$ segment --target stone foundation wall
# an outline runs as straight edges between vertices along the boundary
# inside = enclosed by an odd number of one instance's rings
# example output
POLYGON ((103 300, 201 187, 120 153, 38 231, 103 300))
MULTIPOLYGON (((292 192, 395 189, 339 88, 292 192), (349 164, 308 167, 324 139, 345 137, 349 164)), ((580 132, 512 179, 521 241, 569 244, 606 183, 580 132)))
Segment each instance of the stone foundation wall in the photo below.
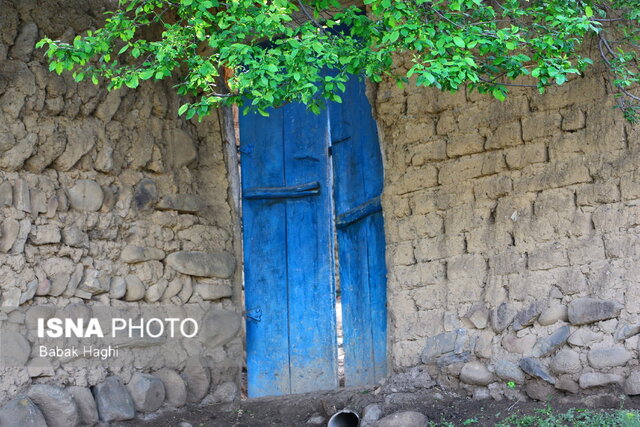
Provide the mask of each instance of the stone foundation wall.
POLYGON ((110 1, 4 1, 0 17, 0 357, 4 369, 0 377, 0 403, 26 390, 36 403, 64 389, 28 388, 33 383, 76 388, 79 406, 91 386, 97 400, 101 390, 119 390, 118 384, 127 384, 139 411, 149 411, 140 401, 140 390, 149 393, 148 381, 164 380, 167 402, 173 405, 196 402, 210 394, 213 400, 234 399, 243 363, 240 272, 235 212, 229 191, 221 118, 216 113, 198 125, 178 119, 177 109, 184 101, 175 96, 170 82, 144 84, 138 91, 122 90, 110 93, 92 84, 76 84, 70 76, 51 73, 41 51, 34 51, 33 46, 41 36, 71 38, 96 24, 110 1), (158 344, 137 340, 121 343, 120 357, 103 361, 40 358, 33 337, 37 318, 92 316, 112 310, 151 306, 158 314, 173 309, 176 316, 197 318, 201 322, 199 338, 158 344), (139 377, 151 373, 154 378, 139 377))
POLYGON ((626 123, 606 89, 604 73, 592 69, 586 77, 576 79, 541 96, 535 89, 514 88, 506 103, 463 90, 453 95, 409 86, 402 90, 390 81, 382 83, 373 95, 385 160, 385 189, 383 201, 387 239, 388 290, 392 362, 395 371, 424 363, 442 386, 466 389, 477 396, 514 394, 512 382, 525 385, 531 396, 544 398, 555 389, 570 393, 594 391, 600 385, 619 384, 630 394, 640 394, 637 335, 640 330, 640 174, 640 131, 626 123))

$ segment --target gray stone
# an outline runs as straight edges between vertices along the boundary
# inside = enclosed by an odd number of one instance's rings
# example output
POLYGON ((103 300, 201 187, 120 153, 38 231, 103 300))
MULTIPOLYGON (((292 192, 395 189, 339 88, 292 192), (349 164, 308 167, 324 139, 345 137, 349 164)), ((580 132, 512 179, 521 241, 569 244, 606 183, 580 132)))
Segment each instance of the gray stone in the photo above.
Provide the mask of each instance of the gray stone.
POLYGON ((162 197, 156 206, 157 209, 162 210, 175 210, 184 213, 198 213, 204 208, 204 202, 200 197, 190 194, 176 194, 174 195, 168 195, 162 197))
POLYGON ((380 405, 374 403, 368 405, 364 408, 363 413, 361 420, 361 426, 363 427, 372 426, 381 418, 382 414, 382 410, 380 405))
POLYGON ((35 47, 35 45, 38 39, 38 28, 36 24, 32 22, 26 22, 21 27, 18 36, 15 41, 15 42, 10 51, 11 58, 18 59, 28 62, 35 47))
POLYGON ((28 360, 31 352, 31 346, 24 336, 16 332, 4 331, 0 331, 0 368, 9 367, 23 367, 28 360))
POLYGON ((89 293, 92 295, 98 295, 104 293, 109 292, 110 288, 110 278, 104 276, 100 277, 98 271, 90 269, 86 269, 85 273, 81 283, 78 287, 78 289, 89 293))
POLYGON ((465 363, 469 361, 471 355, 469 351, 465 351, 460 353, 448 353, 443 355, 436 360, 436 365, 441 368, 454 364, 465 363))
POLYGON ((518 338, 513 334, 508 334, 503 337, 502 341, 502 345, 507 351, 511 353, 524 354, 528 354, 533 347, 536 341, 536 337, 533 335, 526 335, 522 338, 518 338))
POLYGON ((186 280, 191 280, 190 276, 184 276, 180 275, 180 277, 177 277, 170 281, 161 298, 163 302, 169 300, 175 296, 182 290, 185 278, 189 278, 186 280))
POLYGON ((37 296, 41 296, 48 295, 51 289, 51 281, 48 279, 43 279, 38 282, 38 287, 36 290, 36 294, 37 296))
POLYGON ((512 327, 514 331, 518 331, 525 328, 525 327, 530 326, 535 322, 536 318, 540 315, 541 311, 540 303, 534 302, 524 309, 519 311, 515 316, 513 322, 512 327))
POLYGON ((85 426, 92 426, 98 423, 99 420, 96 403, 90 389, 86 387, 72 386, 67 389, 73 398, 77 406, 80 420, 80 425, 85 426))
POLYGON ((169 166, 176 169, 187 165, 197 158, 197 151, 192 137, 185 131, 181 129, 172 129, 166 132, 167 151, 166 155, 169 166))
POLYGON ((515 315, 515 314, 505 301, 496 308, 491 312, 491 325, 495 332, 499 333, 505 330, 511 323, 515 315))
POLYGON ((215 348, 226 344, 236 337, 239 336, 242 324, 242 319, 240 315, 231 311, 212 308, 204 315, 200 325, 200 331, 198 335, 204 344, 210 348, 215 348))
POLYGON ((126 387, 122 384, 118 378, 114 376, 110 376, 100 383, 93 387, 93 392, 100 420, 106 422, 129 420, 135 418, 135 406, 130 394, 126 387))
POLYGON ((59 243, 61 240, 60 228, 54 224, 48 224, 46 225, 42 225, 32 228, 30 241, 33 245, 37 245, 52 244, 59 243))
POLYGON ((494 375, 489 371, 485 365, 476 361, 465 363, 460 372, 460 380, 465 383, 468 384, 485 386, 494 381, 494 375))
POLYGON ((597 348, 592 349, 588 352, 587 356, 589 363, 593 368, 600 369, 621 366, 625 365, 634 356, 622 346, 613 346, 615 347, 597 348))
POLYGON ((167 279, 160 279, 158 282, 148 287, 145 294, 145 301, 151 303, 157 302, 162 296, 168 285, 167 279))
POLYGON ((501 360, 496 361, 494 365, 494 370, 496 375, 501 379, 505 381, 512 381, 522 385, 525 381, 525 377, 523 371, 515 363, 505 360, 501 360))
POLYGON ((538 323, 543 326, 551 325, 559 321, 568 321, 568 310, 567 306, 561 304, 557 304, 549 307, 543 311, 540 315, 538 319, 538 323))
POLYGON ((118 109, 121 103, 122 91, 116 90, 114 91, 110 91, 105 98, 105 99, 96 109, 95 116, 105 122, 109 122, 118 109))
POLYGON ((555 384, 555 380, 550 374, 536 359, 530 358, 522 358, 519 363, 519 367, 527 374, 535 378, 539 378, 551 384, 555 384))
POLYGON ((0 252, 5 253, 9 252, 17 238, 20 229, 20 225, 18 221, 12 218, 6 218, 3 222, 0 236, 0 252))
POLYGON ((182 251, 172 253, 166 257, 166 264, 180 273, 193 276, 208 277, 229 278, 233 273, 235 269, 235 260, 234 256, 227 252, 217 252, 182 251))
POLYGON ((73 272, 70 277, 66 287, 64 291, 64 296, 70 297, 75 295, 77 289, 84 275, 84 266, 81 264, 77 264, 75 267, 73 272))
POLYGON ((165 390, 163 382, 158 378, 149 374, 135 372, 127 386, 135 405, 136 410, 146 413, 155 411, 160 408, 165 398, 165 390))
POLYGON ((463 318, 472 324, 475 328, 482 329, 486 328, 488 323, 489 315, 489 310, 483 305, 485 304, 477 303, 470 308, 463 318))
POLYGON ((47 424, 42 413, 34 403, 27 396, 18 396, 7 403, 0 408, 0 426, 5 427, 47 427, 47 424))
POLYGON ((621 322, 615 332, 614 337, 617 341, 622 341, 640 333, 640 323, 634 325, 630 325, 622 323, 621 322))
POLYGON ((135 188, 133 198, 133 204, 136 210, 147 210, 152 208, 155 204, 158 197, 157 188, 156 183, 152 180, 148 178, 144 178, 138 182, 135 188))
POLYGON ((557 374, 574 373, 579 372, 582 368, 579 355, 576 351, 569 349, 563 349, 558 352, 551 361, 550 366, 551 371, 557 374))
POLYGON ((67 227, 62 230, 62 239, 63 243, 69 246, 74 247, 89 247, 89 239, 87 233, 82 232, 77 226, 73 225, 68 227, 67 227))
POLYGON ((165 390, 165 398, 168 405, 175 407, 180 407, 185 405, 187 400, 187 391, 185 382, 177 372, 173 370, 165 368, 155 372, 153 374, 163 382, 165 390))
POLYGON ((559 390, 569 392, 575 394, 579 392, 580 390, 579 384, 568 375, 561 375, 558 379, 554 387, 559 390))
POLYGON ((77 406, 70 393, 61 387, 44 384, 38 384, 32 386, 27 393, 28 397, 35 403, 42 412, 49 427, 76 427, 79 423, 79 414, 77 406))
POLYGON ((72 208, 82 211, 97 211, 101 208, 104 198, 104 194, 102 189, 99 184, 92 180, 80 180, 68 191, 69 201, 72 208))
POLYGON ((195 291, 203 300, 208 301, 212 301, 224 298, 232 297, 232 291, 230 286, 225 284, 195 284, 195 291))
POLYGON ((38 136, 34 133, 28 133, 25 137, 20 139, 17 145, 16 145, 6 152, 0 157, 0 169, 8 171, 17 171, 22 169, 25 161, 33 154, 37 143, 38 136))
POLYGON ((35 220, 38 214, 47 212, 47 206, 46 195, 42 191, 36 190, 31 190, 30 195, 32 211, 32 216, 35 220))
POLYGON ((568 313, 569 322, 574 325, 581 325, 609 319, 616 317, 619 315, 623 307, 620 303, 614 301, 589 298, 580 298, 573 301, 569 304, 568 313))
POLYGON ((110 298, 115 299, 120 299, 124 297, 126 293, 127 289, 127 284, 124 278, 120 277, 113 277, 111 280, 109 294, 110 298))
POLYGON ((601 333, 598 333, 586 328, 581 328, 576 331, 570 336, 568 340, 569 344, 576 346, 583 347, 588 346, 593 343, 601 340, 605 336, 601 333))
POLYGON ((137 263, 146 261, 157 260, 162 260, 165 256, 165 252, 159 249, 155 248, 148 248, 137 246, 132 245, 128 245, 121 251, 121 260, 126 263, 137 263))
POLYGON ((59 200, 57 196, 54 196, 48 200, 47 204, 46 213, 46 217, 49 218, 53 218, 55 215, 59 205, 59 200))
POLYGON ((313 416, 307 420, 306 424, 311 425, 322 425, 324 424, 326 420, 325 417, 324 417, 320 415, 315 415, 313 416))
POLYGON ((618 384, 622 385, 625 379, 621 376, 616 374, 609 374, 597 372, 591 372, 582 374, 579 379, 579 384, 582 389, 602 386, 614 384, 618 384))
POLYGON ((570 327, 566 325, 555 330, 551 335, 538 339, 532 351, 533 356, 538 357, 544 357, 551 354, 566 343, 570 333, 570 327))
POLYGON ((630 373, 625 382, 624 388, 626 394, 631 395, 640 395, 640 370, 635 370, 630 373))
POLYGON ((525 392, 530 399, 541 401, 550 401, 555 393, 554 387, 543 381, 536 380, 534 381, 529 381, 525 386, 525 392))
POLYGON ((233 402, 236 398, 238 394, 238 390, 237 385, 233 382, 225 382, 217 386, 213 394, 213 398, 214 402, 221 402, 228 403, 233 402))
POLYGON ((0 311, 7 313, 13 311, 19 307, 22 291, 18 288, 12 287, 14 288, 7 289, 2 292, 2 302, 0 306, 0 311))
POLYGON ((0 207, 11 206, 13 205, 13 189, 9 181, 4 180, 0 186, 0 207))
POLYGON ((418 412, 412 411, 400 411, 387 416, 379 420, 375 425, 377 427, 422 427, 426 426, 428 422, 428 418, 424 415, 418 412))
POLYGON ((489 389, 484 387, 480 387, 482 388, 476 388, 473 392, 472 399, 475 400, 486 400, 491 398, 491 395, 489 389))
POLYGON ((30 218, 25 218, 19 221, 19 231, 17 236, 11 249, 11 253, 16 255, 24 253, 24 248, 28 237, 30 233, 32 222, 30 218))
POLYGON ((144 298, 146 290, 144 285, 138 277, 134 275, 128 275, 125 277, 126 287, 126 293, 124 299, 130 302, 139 300, 144 298))
POLYGON ((23 292, 20 298, 19 303, 21 305, 28 301, 30 301, 35 295, 38 288, 38 284, 39 284, 37 280, 33 280, 27 284, 27 291, 23 292))
POLYGON ((426 364, 433 363, 441 356, 446 353, 453 352, 455 348, 455 344, 458 337, 458 332, 456 331, 441 333, 432 337, 427 338, 424 349, 421 354, 421 361, 426 364))
POLYGON ((29 187, 27 182, 22 179, 18 179, 15 184, 14 189, 13 199, 16 209, 26 212, 31 213, 31 207, 29 187))
POLYGON ((191 357, 187 362, 185 368, 182 373, 182 376, 185 381, 187 388, 187 398, 188 402, 196 403, 201 401, 208 393, 211 381, 210 371, 204 360, 199 357, 191 357))
POLYGON ((76 118, 73 126, 69 126, 64 129, 67 136, 67 142, 61 155, 59 155, 53 163, 55 168, 60 171, 68 171, 86 154, 94 147, 98 137, 98 133, 103 131, 104 125, 98 119, 90 118, 82 119, 76 118))

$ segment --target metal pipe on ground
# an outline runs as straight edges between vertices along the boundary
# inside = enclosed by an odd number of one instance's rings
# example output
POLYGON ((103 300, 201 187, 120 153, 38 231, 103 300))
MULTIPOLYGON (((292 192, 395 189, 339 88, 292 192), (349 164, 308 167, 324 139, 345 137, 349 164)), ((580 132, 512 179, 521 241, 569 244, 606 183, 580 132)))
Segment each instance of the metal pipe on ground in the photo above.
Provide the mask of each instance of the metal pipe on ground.
POLYGON ((327 427, 360 427, 360 419, 359 415, 355 412, 351 410, 347 409, 342 410, 337 412, 330 418, 328 422, 327 427))

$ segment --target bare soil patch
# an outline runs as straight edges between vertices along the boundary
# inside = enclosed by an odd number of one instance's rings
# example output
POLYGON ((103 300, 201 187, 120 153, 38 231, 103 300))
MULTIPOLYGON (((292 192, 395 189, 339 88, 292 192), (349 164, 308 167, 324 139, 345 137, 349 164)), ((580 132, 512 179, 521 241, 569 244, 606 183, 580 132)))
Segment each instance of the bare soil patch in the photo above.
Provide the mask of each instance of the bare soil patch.
POLYGON ((355 388, 288 396, 241 400, 233 403, 192 406, 188 406, 176 411, 167 411, 148 419, 131 421, 119 425, 130 427, 177 427, 180 422, 187 422, 195 426, 236 427, 304 426, 312 416, 322 415, 326 422, 333 411, 348 408, 361 414, 366 405, 376 402, 382 408, 383 416, 401 410, 413 410, 425 414, 429 420, 437 425, 453 425, 492 426, 510 416, 515 414, 524 415, 534 414, 549 407, 562 412, 575 408, 583 408, 640 409, 640 397, 629 398, 614 389, 584 398, 568 397, 547 402, 534 401, 524 398, 520 399, 496 401, 492 399, 475 400, 434 387, 428 390, 422 390, 406 393, 376 393, 376 388, 355 388))

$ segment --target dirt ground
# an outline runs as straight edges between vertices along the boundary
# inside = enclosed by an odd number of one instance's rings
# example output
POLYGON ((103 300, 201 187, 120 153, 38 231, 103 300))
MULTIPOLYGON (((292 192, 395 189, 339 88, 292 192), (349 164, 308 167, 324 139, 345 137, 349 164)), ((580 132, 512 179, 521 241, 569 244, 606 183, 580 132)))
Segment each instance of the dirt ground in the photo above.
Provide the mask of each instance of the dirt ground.
POLYGON ((245 399, 234 403, 193 406, 189 406, 176 411, 168 411, 145 420, 137 420, 119 424, 128 427, 177 427, 180 422, 187 422, 195 426, 237 427, 305 426, 311 417, 319 415, 325 418, 324 426, 330 415, 337 409, 349 408, 362 415, 363 408, 370 403, 379 403, 385 416, 399 410, 414 410, 425 414, 429 420, 439 424, 448 422, 456 426, 470 425, 475 426, 492 426, 511 415, 518 414, 530 414, 549 405, 555 409, 565 411, 570 408, 615 408, 640 409, 640 398, 621 398, 622 394, 614 390, 582 400, 570 399, 555 399, 551 402, 537 402, 525 398, 521 399, 496 401, 492 399, 476 400, 450 393, 435 387, 427 390, 419 390, 407 393, 376 393, 376 388, 341 389, 336 391, 254 399, 245 399))

